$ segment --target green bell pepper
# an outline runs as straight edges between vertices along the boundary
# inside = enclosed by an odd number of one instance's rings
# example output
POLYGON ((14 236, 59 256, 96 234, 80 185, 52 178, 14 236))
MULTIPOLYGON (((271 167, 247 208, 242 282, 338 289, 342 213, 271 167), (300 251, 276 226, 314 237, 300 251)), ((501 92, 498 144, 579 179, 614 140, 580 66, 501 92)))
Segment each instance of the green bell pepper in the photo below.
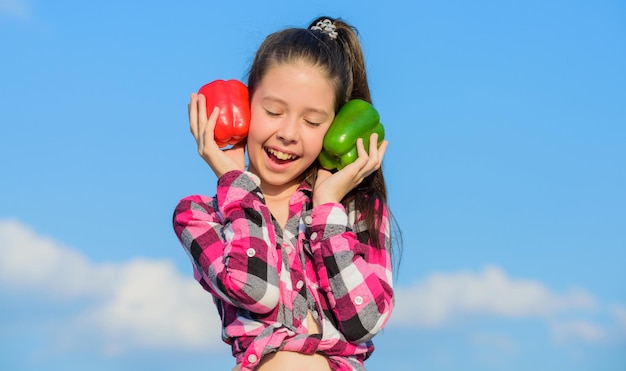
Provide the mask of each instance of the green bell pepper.
POLYGON ((365 150, 369 151, 370 136, 374 133, 378 133, 378 145, 384 140, 384 127, 380 122, 380 118, 376 109, 366 101, 358 99, 354 99, 349 101, 343 105, 335 117, 323 140, 323 148, 318 158, 320 165, 324 168, 330 170, 336 169, 340 170, 344 167, 353 162, 358 158, 356 143, 358 138, 362 138, 365 150))

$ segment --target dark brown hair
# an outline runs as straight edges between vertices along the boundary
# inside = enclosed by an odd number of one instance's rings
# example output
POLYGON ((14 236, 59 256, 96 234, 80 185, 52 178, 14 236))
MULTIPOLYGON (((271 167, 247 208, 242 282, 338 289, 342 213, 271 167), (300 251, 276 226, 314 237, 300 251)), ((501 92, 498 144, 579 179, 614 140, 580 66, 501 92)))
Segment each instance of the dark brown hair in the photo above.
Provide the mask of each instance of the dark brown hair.
MULTIPOLYGON (((306 28, 289 28, 269 35, 261 45, 256 54, 248 74, 248 86, 251 98, 262 79, 270 68, 279 64, 305 61, 325 72, 335 90, 335 112, 350 99, 360 99, 372 103, 366 72, 364 57, 356 29, 341 19, 334 19, 330 17, 321 17, 316 19, 306 28), (310 29, 319 22, 328 19, 334 24, 337 36, 333 38, 328 32, 310 29)), ((367 229, 372 237, 370 242, 380 249, 379 239, 374 236, 379 236, 382 217, 382 209, 377 203, 387 205, 387 192, 382 170, 379 169, 363 180, 361 184, 349 192, 341 202, 346 207, 354 201, 357 212, 361 212, 364 217, 367 229)), ((303 176, 313 188, 319 164, 315 161, 303 176)))

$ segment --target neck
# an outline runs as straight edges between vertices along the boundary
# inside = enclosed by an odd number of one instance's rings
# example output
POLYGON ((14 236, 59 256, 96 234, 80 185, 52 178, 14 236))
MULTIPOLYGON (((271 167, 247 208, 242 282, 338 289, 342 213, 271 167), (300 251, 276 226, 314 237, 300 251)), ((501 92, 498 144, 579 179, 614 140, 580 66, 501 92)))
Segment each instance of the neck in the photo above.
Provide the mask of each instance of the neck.
POLYGON ((298 184, 281 186, 279 187, 266 184, 262 182, 261 187, 265 198, 265 202, 271 213, 278 222, 281 227, 285 228, 289 215, 289 205, 291 197, 297 189, 298 184))
POLYGON ((295 193, 299 186, 299 182, 291 184, 279 185, 273 185, 262 181, 261 183, 261 187, 263 194, 266 199, 277 201, 288 199, 295 193))

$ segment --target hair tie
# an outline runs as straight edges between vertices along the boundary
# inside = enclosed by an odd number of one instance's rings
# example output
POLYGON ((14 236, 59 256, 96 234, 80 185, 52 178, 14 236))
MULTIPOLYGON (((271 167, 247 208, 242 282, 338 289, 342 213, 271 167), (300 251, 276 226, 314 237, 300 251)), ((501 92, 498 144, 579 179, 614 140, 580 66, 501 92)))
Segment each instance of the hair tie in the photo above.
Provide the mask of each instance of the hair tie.
POLYGON ((323 19, 325 20, 318 21, 316 25, 313 26, 309 29, 320 31, 328 35, 333 40, 337 38, 338 34, 336 30, 336 26, 334 25, 330 19, 323 19))

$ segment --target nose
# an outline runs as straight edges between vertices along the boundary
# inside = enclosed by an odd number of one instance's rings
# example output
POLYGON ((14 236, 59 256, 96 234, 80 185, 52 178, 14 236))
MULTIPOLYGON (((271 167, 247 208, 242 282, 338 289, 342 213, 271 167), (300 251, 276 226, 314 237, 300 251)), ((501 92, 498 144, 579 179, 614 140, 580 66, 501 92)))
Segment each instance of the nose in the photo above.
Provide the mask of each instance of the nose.
POLYGON ((294 117, 286 117, 281 124, 277 132, 278 138, 284 142, 291 143, 297 141, 298 137, 298 119, 294 117))

